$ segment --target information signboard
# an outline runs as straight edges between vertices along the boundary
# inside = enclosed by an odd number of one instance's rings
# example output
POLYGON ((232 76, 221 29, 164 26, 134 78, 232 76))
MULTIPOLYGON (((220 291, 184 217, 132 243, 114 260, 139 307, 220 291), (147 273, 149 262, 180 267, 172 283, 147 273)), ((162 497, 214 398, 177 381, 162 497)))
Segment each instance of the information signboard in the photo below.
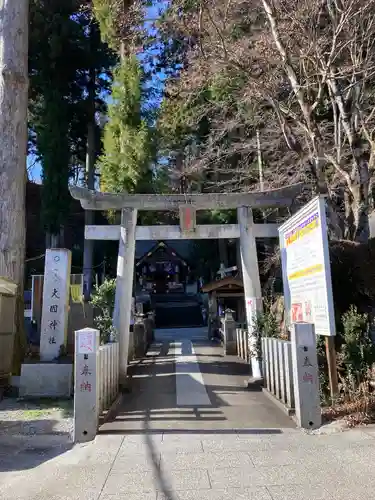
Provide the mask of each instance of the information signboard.
POLYGON ((315 333, 319 335, 331 336, 335 335, 335 325, 327 229, 325 206, 325 201, 323 197, 316 197, 279 228, 279 233, 283 279, 285 307, 289 324, 296 322, 306 322, 315 324, 315 333))

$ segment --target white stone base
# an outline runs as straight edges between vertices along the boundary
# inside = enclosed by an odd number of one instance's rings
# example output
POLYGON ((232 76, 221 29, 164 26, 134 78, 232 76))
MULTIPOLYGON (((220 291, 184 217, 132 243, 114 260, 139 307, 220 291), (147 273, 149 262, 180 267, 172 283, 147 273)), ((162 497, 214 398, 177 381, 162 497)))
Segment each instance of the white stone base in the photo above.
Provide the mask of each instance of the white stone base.
POLYGON ((73 369, 73 365, 68 363, 64 364, 52 363, 31 363, 27 364, 23 364, 21 368, 21 373, 19 391, 19 397, 35 397, 70 398, 72 395, 73 369))

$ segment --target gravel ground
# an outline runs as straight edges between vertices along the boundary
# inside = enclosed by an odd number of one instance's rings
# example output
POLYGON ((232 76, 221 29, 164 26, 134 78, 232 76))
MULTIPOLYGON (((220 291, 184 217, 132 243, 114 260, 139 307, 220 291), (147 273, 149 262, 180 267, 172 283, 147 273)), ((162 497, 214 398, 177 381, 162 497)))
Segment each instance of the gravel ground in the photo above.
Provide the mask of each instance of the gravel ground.
POLYGON ((0 436, 8 435, 23 435, 27 436, 38 435, 71 435, 73 428, 73 400, 37 400, 29 401, 13 398, 5 398, 0 403, 0 436))

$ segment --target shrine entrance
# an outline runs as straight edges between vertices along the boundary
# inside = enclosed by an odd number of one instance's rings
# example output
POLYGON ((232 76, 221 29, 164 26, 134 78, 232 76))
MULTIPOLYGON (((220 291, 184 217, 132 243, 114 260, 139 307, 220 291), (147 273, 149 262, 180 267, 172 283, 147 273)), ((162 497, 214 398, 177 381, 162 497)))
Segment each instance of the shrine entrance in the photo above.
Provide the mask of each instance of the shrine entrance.
POLYGON ((135 280, 136 290, 140 292, 147 292, 151 294, 158 293, 165 294, 177 292, 184 292, 186 281, 189 275, 189 266, 186 260, 181 256, 177 252, 173 247, 166 242, 161 241, 155 245, 140 258, 136 260, 135 267, 135 280))
MULTIPOLYGON (((239 238, 246 314, 250 345, 253 340, 253 319, 257 312, 262 310, 262 296, 256 247, 256 238, 278 238, 278 224, 254 224, 252 208, 260 209, 285 207, 290 206, 303 187, 302 183, 280 189, 250 193, 222 193, 165 195, 119 194, 95 192, 82 187, 71 186, 70 191, 73 198, 79 200, 84 209, 106 211, 111 210, 122 211, 121 226, 112 225, 102 226, 90 225, 85 227, 85 238, 97 240, 119 240, 116 299, 118 318, 116 326, 119 333, 120 355, 120 380, 124 381, 127 375, 129 340, 134 269, 135 265, 135 240, 150 240, 207 239, 232 239, 239 238), (165 211, 178 210, 180 215, 180 226, 137 226, 137 210, 154 211, 165 211), (196 225, 196 210, 237 209, 237 224, 196 225)), ((261 377, 261 372, 258 359, 252 356, 251 361, 252 374, 254 378, 261 377)))

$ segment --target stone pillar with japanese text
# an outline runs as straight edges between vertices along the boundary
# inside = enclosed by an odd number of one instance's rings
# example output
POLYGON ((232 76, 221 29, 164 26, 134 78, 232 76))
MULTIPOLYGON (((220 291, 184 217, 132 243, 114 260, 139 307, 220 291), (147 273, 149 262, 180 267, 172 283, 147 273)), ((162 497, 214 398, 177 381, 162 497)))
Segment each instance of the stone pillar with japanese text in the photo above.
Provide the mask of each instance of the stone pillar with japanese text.
POLYGON ((315 329, 313 324, 309 323, 293 323, 291 330, 291 340, 294 388, 296 419, 298 426, 307 429, 315 429, 321 427, 321 415, 319 386, 319 374, 317 352, 315 329))
POLYGON ((75 332, 75 355, 74 394, 74 443, 81 443, 93 440, 97 434, 99 412, 98 371, 99 367, 98 360, 99 356, 100 334, 99 330, 86 328, 75 332))
POLYGON ((40 357, 41 361, 53 361, 58 358, 61 353, 62 349, 66 347, 69 305, 71 263, 71 251, 64 249, 47 249, 45 259, 45 267, 43 291, 43 299, 41 329, 40 348, 40 357))

